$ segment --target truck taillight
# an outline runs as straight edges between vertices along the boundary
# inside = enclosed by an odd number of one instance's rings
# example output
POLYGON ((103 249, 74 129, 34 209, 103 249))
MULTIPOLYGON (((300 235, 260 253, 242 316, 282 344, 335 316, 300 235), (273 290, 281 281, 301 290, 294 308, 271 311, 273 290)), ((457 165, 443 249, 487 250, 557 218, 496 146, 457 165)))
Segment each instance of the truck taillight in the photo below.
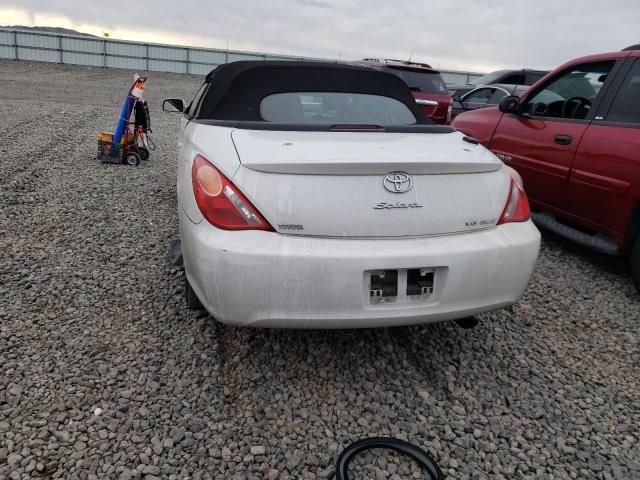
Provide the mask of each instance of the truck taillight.
POLYGON ((505 208, 498 222, 497 223, 498 225, 512 222, 523 222, 529 220, 530 216, 530 209, 528 200, 526 194, 523 189, 522 185, 514 175, 511 175, 510 184, 510 189, 505 208))
POLYGON ((213 225, 221 229, 230 230, 262 230, 273 231, 272 227, 242 193, 238 190, 236 186, 205 158, 200 155, 196 155, 193 162, 192 171, 192 182, 195 199, 198 206, 205 219, 213 225))

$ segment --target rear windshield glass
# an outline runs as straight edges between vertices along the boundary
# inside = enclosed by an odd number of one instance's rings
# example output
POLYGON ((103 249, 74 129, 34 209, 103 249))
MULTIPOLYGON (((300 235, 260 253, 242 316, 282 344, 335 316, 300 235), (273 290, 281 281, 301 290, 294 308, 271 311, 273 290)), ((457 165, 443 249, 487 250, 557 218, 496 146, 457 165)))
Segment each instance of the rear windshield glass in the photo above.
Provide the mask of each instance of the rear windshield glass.
POLYGON ((417 123, 414 115, 405 104, 393 98, 377 95, 353 93, 323 92, 288 92, 269 95, 262 100, 260 107, 261 117, 266 121, 270 122, 300 124, 356 124, 379 125, 409 125, 417 123))
POLYGON ((432 73, 420 72, 403 69, 393 68, 391 67, 386 70, 399 77, 408 85, 411 90, 428 93, 447 94, 447 88, 443 79, 439 73, 432 73))
POLYGON ((473 79, 469 83, 470 85, 479 86, 487 85, 495 83, 499 83, 499 80, 508 72, 503 70, 487 74, 483 76, 473 79))

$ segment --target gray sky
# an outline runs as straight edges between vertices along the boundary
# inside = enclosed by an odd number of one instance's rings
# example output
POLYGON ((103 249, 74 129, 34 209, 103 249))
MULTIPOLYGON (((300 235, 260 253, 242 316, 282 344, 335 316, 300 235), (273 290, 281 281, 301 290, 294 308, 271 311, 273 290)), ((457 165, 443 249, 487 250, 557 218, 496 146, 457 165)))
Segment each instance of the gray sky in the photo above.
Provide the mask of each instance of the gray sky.
POLYGON ((366 57, 408 58, 414 49, 413 59, 446 69, 489 71, 494 69, 531 67, 552 68, 577 56, 619 50, 631 44, 640 43, 640 0, 618 0, 610 2, 601 0, 347 0, 140 0, 97 2, 82 0, 0 0, 0 24, 17 24, 61 26, 100 35, 102 30, 109 32, 112 37, 223 48, 240 49, 331 58, 354 59, 366 57))

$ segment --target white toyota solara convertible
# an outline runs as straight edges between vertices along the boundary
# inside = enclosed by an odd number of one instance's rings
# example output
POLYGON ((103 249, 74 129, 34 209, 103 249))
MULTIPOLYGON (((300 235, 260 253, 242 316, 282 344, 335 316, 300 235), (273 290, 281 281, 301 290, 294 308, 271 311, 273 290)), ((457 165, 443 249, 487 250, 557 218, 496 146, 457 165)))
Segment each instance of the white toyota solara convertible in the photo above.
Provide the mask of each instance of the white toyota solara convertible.
POLYGON ((512 305, 524 294, 538 256, 540 235, 531 221, 528 202, 517 174, 476 141, 448 127, 432 125, 419 109, 406 84, 396 76, 364 67, 312 62, 236 62, 217 67, 208 76, 188 107, 179 99, 164 100, 164 110, 183 112, 179 137, 177 189, 180 230, 186 278, 186 296, 190 307, 202 306, 220 322, 242 326, 297 328, 350 328, 404 325, 458 319, 512 305))

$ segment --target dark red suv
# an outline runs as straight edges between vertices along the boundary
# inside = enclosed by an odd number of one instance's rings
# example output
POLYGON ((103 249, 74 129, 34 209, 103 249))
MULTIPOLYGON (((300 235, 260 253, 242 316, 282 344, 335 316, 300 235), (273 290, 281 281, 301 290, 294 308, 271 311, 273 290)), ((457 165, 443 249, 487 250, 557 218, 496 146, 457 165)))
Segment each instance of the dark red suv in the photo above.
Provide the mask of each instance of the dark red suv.
POLYGON ((440 73, 427 64, 400 60, 368 58, 351 63, 366 66, 380 70, 385 70, 401 78, 410 88, 416 101, 428 117, 438 124, 450 124, 453 102, 448 92, 447 87, 440 73))
POLYGON ((462 113, 452 123, 459 131, 476 138, 522 175, 525 189, 536 212, 533 217, 538 224, 591 248, 613 255, 630 254, 632 273, 636 286, 640 290, 640 44, 619 52, 589 56, 570 61, 550 73, 530 88, 521 98, 509 97, 502 100, 500 107, 462 113))

